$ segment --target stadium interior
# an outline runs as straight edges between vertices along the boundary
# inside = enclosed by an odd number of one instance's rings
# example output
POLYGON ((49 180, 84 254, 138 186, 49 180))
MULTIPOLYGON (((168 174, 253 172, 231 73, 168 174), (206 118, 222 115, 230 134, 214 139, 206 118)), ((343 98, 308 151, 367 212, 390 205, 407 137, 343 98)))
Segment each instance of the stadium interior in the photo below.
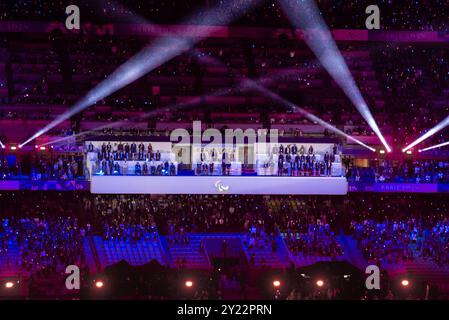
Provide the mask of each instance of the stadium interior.
POLYGON ((366 0, 250 1, 237 0, 161 1, 98 0, 79 3, 64 0, 0 1, 0 299, 109 299, 168 300, 172 299, 227 300, 392 300, 396 299, 447 300, 449 296, 449 133, 449 6, 445 1, 393 1, 380 3, 381 29, 367 29, 366 0), (79 267, 81 287, 75 290, 66 286, 67 266, 79 267), (376 266, 380 271, 380 288, 366 288, 367 266, 376 266), (66 6, 78 5, 81 27, 68 28, 66 6), (309 10, 309 18, 301 15, 294 21, 287 7, 309 10))

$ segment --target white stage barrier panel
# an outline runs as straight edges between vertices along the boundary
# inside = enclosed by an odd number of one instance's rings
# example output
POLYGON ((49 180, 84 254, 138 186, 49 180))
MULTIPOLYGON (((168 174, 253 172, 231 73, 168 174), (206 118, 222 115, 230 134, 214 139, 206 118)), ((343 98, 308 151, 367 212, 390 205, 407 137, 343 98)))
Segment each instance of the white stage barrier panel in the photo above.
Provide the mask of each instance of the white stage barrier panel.
POLYGON ((267 194, 290 195, 302 194, 303 195, 347 195, 348 185, 346 178, 342 177, 273 177, 251 176, 93 176, 91 183, 91 192, 97 194, 240 194, 263 195, 267 194))

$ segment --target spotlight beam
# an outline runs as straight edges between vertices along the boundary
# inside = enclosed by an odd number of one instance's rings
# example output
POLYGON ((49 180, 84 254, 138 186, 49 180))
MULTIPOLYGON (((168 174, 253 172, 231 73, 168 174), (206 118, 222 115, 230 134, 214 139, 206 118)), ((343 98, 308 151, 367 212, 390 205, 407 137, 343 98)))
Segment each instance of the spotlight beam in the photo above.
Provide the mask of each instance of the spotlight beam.
POLYGON ((202 39, 210 35, 213 31, 202 32, 198 25, 212 25, 218 20, 225 24, 229 24, 244 12, 258 5, 260 1, 234 0, 225 0, 215 7, 204 12, 205 13, 198 12, 181 24, 186 26, 186 32, 192 35, 192 38, 186 38, 172 34, 157 39, 116 69, 114 72, 87 93, 86 95, 67 111, 60 115, 47 125, 21 144, 23 146, 45 133, 54 128, 61 123, 95 103, 131 83, 185 51, 189 49, 196 43, 202 39), (235 8, 239 8, 236 10, 231 10, 235 8))
POLYGON ((370 110, 354 80, 346 63, 333 38, 329 29, 321 15, 318 7, 314 0, 280 0, 281 6, 287 17, 296 28, 303 29, 305 42, 315 54, 323 66, 337 83, 378 137, 389 153, 392 151, 381 132, 370 110))
POLYGON ((416 140, 404 148, 402 151, 405 152, 410 149, 427 139, 443 129, 449 125, 449 116, 428 131, 416 140))
POLYGON ((446 142, 432 146, 418 150, 419 152, 423 152, 438 148, 442 147, 447 146, 449 145, 449 141, 447 142, 446 142))
POLYGON ((1 148, 5 148, 5 146, 0 140, 0 146, 1 148))
POLYGON ((367 145, 361 141, 349 135, 325 121, 304 109, 287 100, 279 95, 266 88, 261 86, 250 80, 247 80, 246 84, 248 88, 252 88, 258 91, 262 94, 276 101, 289 107, 295 112, 299 113, 309 120, 319 124, 323 127, 339 135, 351 140, 364 147, 374 152, 377 150, 367 145))
MULTIPOLYGON (((119 127, 131 123, 140 121, 148 118, 166 110, 177 111, 202 103, 202 98, 207 97, 215 97, 224 96, 240 90, 240 84, 237 86, 224 88, 214 91, 214 92, 204 96, 197 96, 192 98, 185 102, 157 108, 142 115, 129 120, 117 121, 97 127, 87 131, 84 131, 72 136, 59 138, 44 143, 43 146, 50 145, 70 140, 83 136, 89 135, 101 130, 105 129, 119 127)), ((261 78, 256 81, 266 87, 273 84, 273 82, 280 78, 294 76, 298 71, 289 69, 275 72, 268 77, 261 78)))
MULTIPOLYGON (((304 109, 296 105, 275 93, 264 86, 263 82, 259 80, 257 82, 246 77, 242 76, 241 85, 244 88, 252 88, 267 96, 272 99, 281 103, 289 107, 295 112, 302 114, 306 118, 313 122, 319 123, 320 125, 337 134, 351 140, 375 153, 375 149, 367 145, 361 141, 349 135, 316 116, 304 109)), ((218 59, 208 56, 201 62, 212 63, 216 63, 225 66, 218 59)), ((198 52, 196 49, 194 52, 198 52)))

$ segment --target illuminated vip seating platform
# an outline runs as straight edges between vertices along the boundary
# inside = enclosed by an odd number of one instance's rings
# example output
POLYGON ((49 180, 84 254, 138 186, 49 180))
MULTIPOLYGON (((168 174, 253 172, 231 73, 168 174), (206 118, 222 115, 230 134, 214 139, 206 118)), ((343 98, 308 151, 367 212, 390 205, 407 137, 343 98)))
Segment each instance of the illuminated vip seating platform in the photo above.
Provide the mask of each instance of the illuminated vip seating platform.
POLYGON ((297 194, 310 195, 346 195, 349 187, 345 177, 299 177, 277 176, 92 176, 91 185, 91 192, 98 194, 244 194, 263 195, 268 194, 293 195, 297 194))

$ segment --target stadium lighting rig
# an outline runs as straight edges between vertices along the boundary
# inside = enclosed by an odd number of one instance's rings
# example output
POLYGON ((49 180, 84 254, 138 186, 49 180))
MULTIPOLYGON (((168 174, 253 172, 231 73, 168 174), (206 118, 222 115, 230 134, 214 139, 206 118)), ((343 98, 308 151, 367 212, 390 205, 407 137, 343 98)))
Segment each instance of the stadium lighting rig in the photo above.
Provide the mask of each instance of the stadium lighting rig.
MULTIPOLYGON (((410 149, 427 139, 443 129, 449 125, 449 116, 428 131, 420 137, 410 144, 403 149, 402 148, 402 152, 405 152, 410 149)), ((422 149, 422 151, 427 151, 424 149, 422 149)))
POLYGON ((418 150, 419 153, 423 152, 438 148, 442 147, 447 146, 449 145, 449 142, 443 142, 445 143, 441 143, 436 145, 421 149, 418 150))
POLYGON ((302 29, 304 34, 304 40, 324 67, 354 105, 385 147, 388 152, 392 151, 380 130, 351 73, 341 53, 338 48, 326 23, 320 13, 318 6, 314 0, 279 0, 281 6, 286 15, 295 28, 302 29))
POLYGON ((183 32, 191 36, 187 38, 182 35, 176 35, 172 33, 158 38, 120 66, 110 75, 91 90, 68 110, 57 117, 51 122, 20 145, 23 146, 52 129, 69 118, 131 83, 187 50, 193 47, 196 43, 209 36, 214 32, 214 28, 205 29, 200 27, 203 25, 214 25, 218 20, 223 24, 228 24, 239 17, 240 15, 257 6, 261 0, 252 1, 242 0, 224 0, 214 7, 194 14, 187 19, 180 23, 183 27, 183 32))

